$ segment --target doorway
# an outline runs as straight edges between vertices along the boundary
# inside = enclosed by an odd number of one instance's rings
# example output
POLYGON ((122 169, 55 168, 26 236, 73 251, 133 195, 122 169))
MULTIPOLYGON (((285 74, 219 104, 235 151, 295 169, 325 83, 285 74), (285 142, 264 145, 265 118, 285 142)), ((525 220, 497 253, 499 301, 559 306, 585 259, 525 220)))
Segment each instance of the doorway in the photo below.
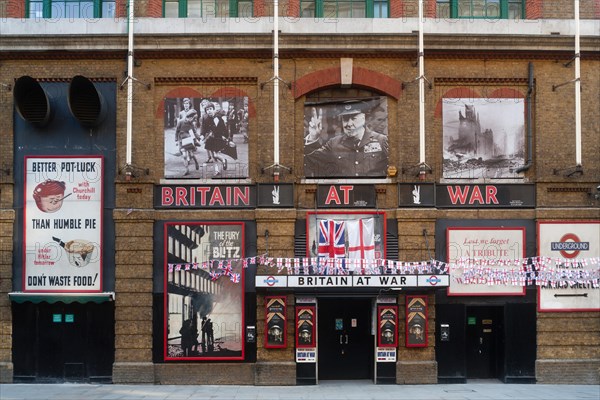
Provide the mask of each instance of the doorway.
POLYGON ((495 379, 499 377, 503 363, 503 357, 502 344, 504 340, 503 335, 503 307, 499 306, 472 306, 466 308, 466 355, 467 379, 495 379))
POLYGON ((372 298, 341 298, 318 298, 318 378, 325 380, 350 380, 373 379, 374 345, 374 338, 371 327, 372 323, 372 298))
POLYGON ((91 303, 37 303, 26 302, 12 304, 13 314, 13 346, 14 382, 46 382, 50 383, 71 382, 111 382, 112 368, 114 361, 114 305, 110 301, 101 304, 91 303))

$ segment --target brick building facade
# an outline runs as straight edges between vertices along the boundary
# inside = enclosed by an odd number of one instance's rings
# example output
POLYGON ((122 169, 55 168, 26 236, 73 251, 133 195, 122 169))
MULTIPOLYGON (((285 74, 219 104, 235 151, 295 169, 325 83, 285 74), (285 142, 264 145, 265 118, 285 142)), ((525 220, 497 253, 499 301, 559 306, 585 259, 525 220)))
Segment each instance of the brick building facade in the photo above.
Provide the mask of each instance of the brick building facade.
MULTIPOLYGON (((368 366, 363 377, 378 383, 419 384, 462 381, 478 376, 474 368, 505 382, 600 384, 599 305, 574 302, 548 306, 542 289, 530 282, 515 292, 476 292, 452 287, 453 238, 465 243, 485 231, 501 232, 515 241, 515 257, 530 265, 547 254, 544 238, 555 244, 569 234, 590 245, 562 256, 582 259, 591 276, 553 297, 597 299, 600 204, 600 1, 580 2, 581 142, 576 141, 573 1, 526 0, 520 18, 438 18, 443 1, 425 1, 424 164, 420 158, 417 0, 389 0, 387 18, 301 18, 304 2, 292 1, 279 3, 279 155, 274 154, 273 4, 254 0, 251 17, 164 18, 163 0, 135 1, 134 70, 128 74, 127 1, 114 1, 114 18, 29 18, 32 1, 0 0, 0 117, 0 277, 0 378, 1 382, 82 380, 120 383, 293 385, 340 377, 326 374, 338 357, 326 349, 325 338, 347 343, 353 327, 369 326, 354 362, 368 366), (102 164, 103 177, 95 186, 102 195, 95 209, 73 203, 64 219, 98 210, 101 285, 89 289, 66 285, 35 289, 28 248, 39 243, 29 235, 46 231, 32 217, 30 168, 32 164, 92 160, 102 164), (293 282, 295 260, 310 257, 320 217, 348 224, 355 219, 375 219, 377 259, 396 261, 398 276, 449 275, 448 284, 366 285, 360 288, 340 282, 309 287, 293 282), (387 170, 372 175, 308 167, 307 146, 313 108, 323 110, 331 138, 341 135, 336 115, 371 100, 386 110, 387 170), (185 97, 199 111, 196 128, 200 133, 207 99, 222 107, 230 104, 236 112, 236 131, 228 137, 238 156, 209 162, 204 143, 196 147, 197 166, 184 156, 173 132, 185 97), (187 315, 200 331, 199 298, 212 298, 213 316, 218 316, 223 292, 240 297, 230 344, 224 332, 213 351, 197 347, 186 354, 182 330, 187 315), (518 119, 517 133, 499 133, 491 159, 446 132, 457 114, 465 115, 472 106, 483 125, 518 119), (84 127, 71 117, 73 106, 67 104, 74 76, 86 76, 108 104, 101 122, 84 127), (29 105, 35 91, 20 78, 29 76, 51 95, 50 108, 57 109, 48 125, 30 123, 19 108, 19 92, 24 90, 23 104, 29 105), (318 341, 305 347, 320 356, 300 356, 298 315, 312 308, 321 315, 313 320, 318 341), (385 316, 382 305, 395 312, 397 334, 392 359, 377 358, 387 347, 376 341, 385 316), (408 302, 415 298, 422 302, 427 332, 412 345, 408 336, 415 326, 408 302), (207 238, 230 236, 242 252, 217 254, 207 238), (482 360, 470 354, 481 336, 498 332, 482 360), (275 313, 284 321, 283 344, 269 335, 275 313), (513 100, 519 111, 506 114, 499 108, 485 115, 486 104, 504 105, 513 100), (207 272, 223 273, 230 262, 245 277, 236 285, 233 271, 213 280, 207 272), (132 131, 128 134, 128 82, 133 81, 132 131), (336 314, 346 303, 365 310, 360 316, 336 314), (355 202, 345 201, 344 191, 363 189, 367 193, 355 202), (84 358, 68 350, 68 341, 87 348, 84 358), (270 307, 272 296, 284 303, 283 311, 270 307), (262 281, 286 277, 287 286, 262 281), (409 193, 419 185, 421 205, 409 193), (211 245, 212 257, 195 251, 211 245), (323 326, 332 321, 337 325, 331 332, 323 326), (584 294, 578 290, 595 279, 584 294), (504 157, 502 167, 492 161, 504 157)), ((53 222, 53 235, 81 232, 53 222)), ((77 271, 88 271, 96 261, 82 267, 64 266, 77 271)), ((344 275, 353 282, 362 274, 344 275)), ((381 141, 368 147, 379 152, 381 141)))

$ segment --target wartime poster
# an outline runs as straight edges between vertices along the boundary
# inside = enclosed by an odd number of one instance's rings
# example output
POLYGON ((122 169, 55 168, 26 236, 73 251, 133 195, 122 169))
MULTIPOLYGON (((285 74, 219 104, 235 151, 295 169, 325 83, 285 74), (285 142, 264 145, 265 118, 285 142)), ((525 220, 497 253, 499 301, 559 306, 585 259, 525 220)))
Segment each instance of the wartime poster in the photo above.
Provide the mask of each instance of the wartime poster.
POLYGON ((174 222, 165 224, 165 292, 164 296, 165 322, 165 360, 242 360, 244 356, 244 338, 243 334, 244 318, 244 270, 243 266, 244 248, 244 232, 242 223, 232 222, 174 222))
POLYGON ((323 102, 306 102, 304 108, 304 173, 306 177, 333 177, 364 178, 383 177, 387 176, 388 158, 389 153, 388 142, 388 118, 387 99, 383 97, 350 100, 344 99, 323 102))
POLYGON ((567 312, 572 311, 600 311, 600 288, 597 284, 598 280, 598 260, 600 256, 600 221, 562 221, 558 222, 538 222, 538 251, 540 256, 551 259, 542 263, 539 273, 547 284, 538 287, 538 305, 539 311, 567 312), (560 260, 557 264, 554 260, 560 260))
POLYGON ((286 306, 285 297, 265 297, 265 312, 266 318, 265 325, 265 348, 277 348, 286 347, 287 328, 286 321, 286 306))
POLYGON ((65 157, 55 156, 45 157, 25 157, 24 225, 24 275, 23 290, 33 292, 102 292, 102 264, 103 158, 98 156, 65 157))
POLYGON ((310 348, 315 347, 316 343, 315 339, 316 325, 315 327, 316 318, 314 306, 298 306, 296 309, 296 347, 299 348, 306 347, 310 348))
POLYGON ((427 298, 424 296, 407 296, 406 301, 406 347, 427 347, 428 340, 427 333, 428 329, 427 314, 427 298))
POLYGON ((448 289, 448 295, 463 295, 486 296, 509 295, 525 295, 525 282, 506 282, 506 275, 516 271, 517 273, 523 270, 522 260, 525 256, 525 228, 480 227, 474 228, 452 227, 447 229, 447 247, 448 261, 451 265, 450 270, 450 285, 448 289), (463 276, 466 266, 472 266, 478 274, 472 279, 467 279, 463 276), (492 274, 487 271, 501 271, 505 274, 492 274))
POLYGON ((248 176, 249 105, 247 97, 213 97, 209 98, 167 98, 163 101, 165 106, 164 129, 164 170, 165 178, 203 179, 238 178, 248 176))
POLYGON ((443 105, 443 177, 450 179, 474 179, 515 178, 520 176, 514 172, 519 167, 525 164, 525 100, 521 98, 444 98, 443 105))
POLYGON ((378 347, 397 347, 397 336, 398 314, 397 306, 393 305, 380 305, 378 308, 378 347))

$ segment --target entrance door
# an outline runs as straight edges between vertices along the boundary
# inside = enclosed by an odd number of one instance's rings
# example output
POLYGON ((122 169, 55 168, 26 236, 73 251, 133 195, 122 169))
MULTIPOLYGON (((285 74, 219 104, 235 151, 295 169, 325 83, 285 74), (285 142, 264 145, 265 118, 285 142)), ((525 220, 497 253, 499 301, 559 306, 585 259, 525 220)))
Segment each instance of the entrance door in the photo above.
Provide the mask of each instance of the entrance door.
POLYGON ((467 307, 466 316, 466 352, 467 378, 476 379, 489 379, 498 377, 499 367, 502 363, 502 346, 501 348, 503 325, 503 307, 481 306, 475 307, 467 307))
POLYGON ((49 304, 45 302, 37 304, 26 302, 22 304, 13 303, 13 347, 14 381, 19 382, 27 381, 46 382, 83 381, 110 381, 114 359, 114 304, 106 302, 101 304, 89 303, 84 304, 76 303, 65 304, 61 302, 49 304))
POLYGON ((333 379, 337 380, 352 379, 373 379, 373 371, 374 338, 371 334, 371 298, 325 298, 318 301, 318 379, 333 379))

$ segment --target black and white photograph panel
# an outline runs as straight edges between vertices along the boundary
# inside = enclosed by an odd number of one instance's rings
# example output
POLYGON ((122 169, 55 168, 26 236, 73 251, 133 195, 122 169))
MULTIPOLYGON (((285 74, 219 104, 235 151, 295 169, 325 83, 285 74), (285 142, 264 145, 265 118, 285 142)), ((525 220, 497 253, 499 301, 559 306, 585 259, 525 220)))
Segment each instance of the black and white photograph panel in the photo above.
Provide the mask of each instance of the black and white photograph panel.
POLYGON ((524 164, 525 148, 525 100, 520 98, 478 98, 474 99, 462 98, 445 98, 443 104, 443 177, 449 179, 493 179, 516 178, 520 177, 515 171, 524 164))
POLYGON ((164 178, 203 179, 239 178, 248 176, 248 97, 212 97, 210 98, 166 98, 164 102, 165 106, 164 149, 164 178))
POLYGON ((326 178, 332 177, 365 178, 385 177, 387 173, 389 151, 388 140, 388 117, 387 98, 383 97, 362 99, 343 99, 324 102, 306 102, 304 108, 304 173, 305 177, 326 178))

